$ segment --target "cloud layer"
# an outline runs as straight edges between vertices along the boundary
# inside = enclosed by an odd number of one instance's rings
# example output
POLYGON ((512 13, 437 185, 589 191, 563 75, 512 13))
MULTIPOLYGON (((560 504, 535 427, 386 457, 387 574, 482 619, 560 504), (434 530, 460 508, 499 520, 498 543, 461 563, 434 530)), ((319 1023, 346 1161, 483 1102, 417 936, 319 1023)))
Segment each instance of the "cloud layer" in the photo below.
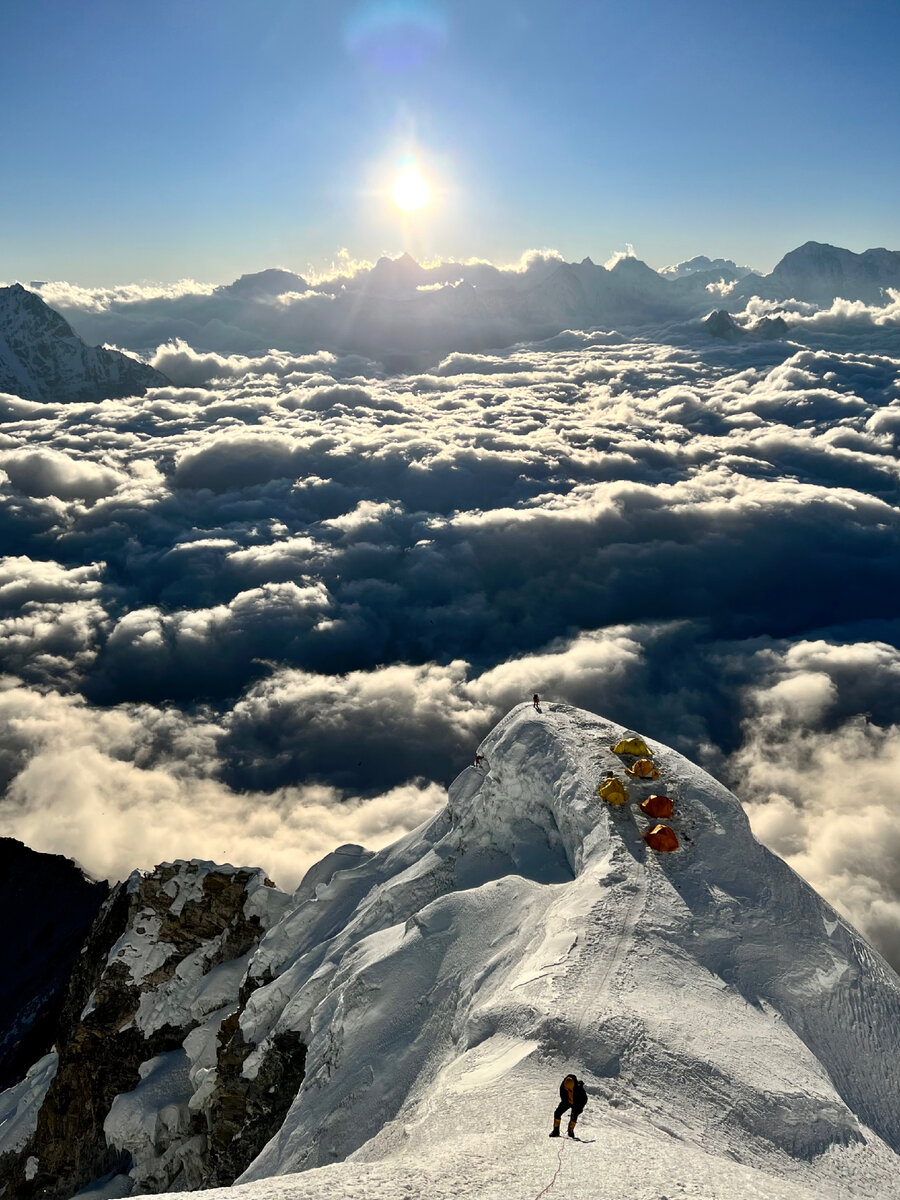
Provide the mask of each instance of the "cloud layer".
MULTIPOLYGON (((662 327, 638 336, 573 330, 503 352, 443 354, 419 372, 390 375, 372 358, 323 352, 201 353, 185 341, 161 347, 154 362, 173 382, 142 397, 89 405, 35 404, 0 396, 0 619, 4 689, 0 694, 0 831, 75 857, 102 875, 186 854, 262 863, 284 885, 340 840, 379 844, 424 818, 498 716, 535 690, 597 710, 694 755, 739 789, 761 834, 900 963, 900 875, 891 846, 900 753, 900 513, 898 507, 900 416, 900 314, 890 305, 793 306, 788 341, 714 341, 696 323, 662 327)), ((760 300, 736 319, 748 324, 771 309, 760 300)))

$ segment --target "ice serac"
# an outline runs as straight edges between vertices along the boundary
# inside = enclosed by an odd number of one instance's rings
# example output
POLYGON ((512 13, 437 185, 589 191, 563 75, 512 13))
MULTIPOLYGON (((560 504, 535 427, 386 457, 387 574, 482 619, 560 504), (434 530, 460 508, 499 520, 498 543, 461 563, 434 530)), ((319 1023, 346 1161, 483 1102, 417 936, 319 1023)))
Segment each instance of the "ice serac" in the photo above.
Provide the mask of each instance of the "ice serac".
POLYGON ((369 855, 352 846, 316 868, 250 959, 248 978, 256 983, 236 1021, 246 1050, 241 1072, 251 1079, 271 1047, 292 1033, 305 1047, 305 1076, 281 1128, 237 1182, 305 1171, 278 1185, 286 1197, 384 1194, 530 1196, 548 1182, 557 1163, 546 1138, 559 1079, 571 1069, 585 1080, 591 1101, 582 1122, 590 1141, 567 1159, 567 1188, 598 1197, 694 1194, 715 1197, 889 1196, 900 1175, 900 1093, 895 1085, 900 1046, 900 979, 843 919, 788 867, 754 840, 740 803, 727 789, 677 753, 648 739, 662 777, 654 782, 628 779, 612 747, 624 731, 617 725, 564 704, 512 711, 481 745, 482 769, 467 768, 451 786, 448 806, 430 822, 384 851, 369 855), (677 852, 657 856, 641 837, 649 823, 637 802, 661 789, 676 802, 677 852), (609 771, 628 783, 629 803, 613 810, 598 797, 595 785, 609 771), (402 1179, 406 1192, 393 1194, 390 1181, 402 1179))
POLYGON ((152 367, 118 351, 88 346, 76 335, 65 319, 33 292, 17 284, 0 289, 0 391, 34 401, 61 402, 93 402, 105 399, 143 394, 149 387, 165 385, 168 380, 152 367))

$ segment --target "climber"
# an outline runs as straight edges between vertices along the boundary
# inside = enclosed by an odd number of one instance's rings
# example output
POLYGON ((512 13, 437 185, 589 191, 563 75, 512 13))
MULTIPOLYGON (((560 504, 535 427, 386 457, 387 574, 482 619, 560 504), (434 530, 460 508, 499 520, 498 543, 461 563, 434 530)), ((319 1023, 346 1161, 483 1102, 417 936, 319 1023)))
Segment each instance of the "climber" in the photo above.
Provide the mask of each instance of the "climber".
POLYGON ((569 1074, 563 1080, 559 1088, 560 1102, 555 1111, 553 1127, 550 1137, 560 1137, 560 1119, 567 1109, 571 1109, 567 1132, 569 1138, 575 1138, 575 1129, 577 1120, 587 1102, 587 1095, 583 1082, 577 1079, 573 1074, 569 1074))
POLYGON ((536 692, 533 696, 533 706, 536 710, 540 711, 539 704, 539 696, 536 692))
POLYGON ((476 753, 474 760, 474 765, 476 768, 480 768, 485 759, 482 754, 476 753))

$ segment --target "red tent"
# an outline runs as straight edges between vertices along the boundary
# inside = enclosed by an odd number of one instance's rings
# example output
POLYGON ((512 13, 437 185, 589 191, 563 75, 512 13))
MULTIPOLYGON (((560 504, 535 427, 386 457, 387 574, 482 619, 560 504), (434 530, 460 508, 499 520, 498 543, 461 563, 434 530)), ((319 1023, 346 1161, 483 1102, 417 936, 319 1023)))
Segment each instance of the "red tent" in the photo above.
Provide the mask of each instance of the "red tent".
POLYGON ((641 810, 647 815, 656 819, 672 817, 674 809, 673 801, 667 796, 652 794, 642 801, 640 805, 641 810))
POLYGON ((673 830, 668 825, 658 824, 643 835, 650 848, 658 852, 669 852, 677 850, 679 845, 677 837, 673 830))

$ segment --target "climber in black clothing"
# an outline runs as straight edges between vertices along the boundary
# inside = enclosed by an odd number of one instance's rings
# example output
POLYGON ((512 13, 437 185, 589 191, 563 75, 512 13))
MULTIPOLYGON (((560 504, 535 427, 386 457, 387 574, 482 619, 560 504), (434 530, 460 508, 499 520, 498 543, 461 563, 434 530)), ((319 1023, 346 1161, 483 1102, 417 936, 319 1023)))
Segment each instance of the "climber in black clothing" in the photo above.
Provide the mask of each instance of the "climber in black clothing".
POLYGON ((577 1120, 587 1103, 587 1095, 583 1082, 577 1079, 573 1074, 565 1076, 560 1086, 560 1102, 554 1113, 554 1122, 550 1137, 559 1137, 561 1117, 567 1109, 571 1109, 567 1133, 570 1138, 575 1138, 575 1128, 577 1120))

